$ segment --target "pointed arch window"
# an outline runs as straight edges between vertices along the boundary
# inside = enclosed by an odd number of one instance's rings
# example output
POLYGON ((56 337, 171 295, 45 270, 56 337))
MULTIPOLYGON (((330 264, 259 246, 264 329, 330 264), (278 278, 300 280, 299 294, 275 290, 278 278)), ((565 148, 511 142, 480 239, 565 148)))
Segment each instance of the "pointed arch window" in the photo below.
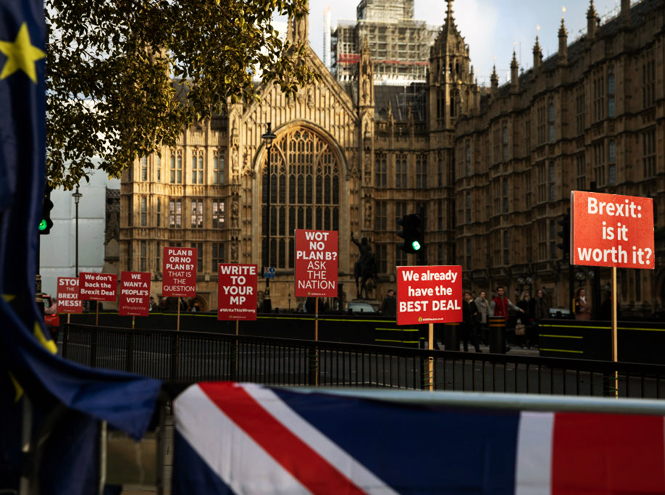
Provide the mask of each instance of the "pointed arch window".
POLYGON ((179 151, 177 155, 175 153, 171 155, 170 166, 170 183, 175 184, 182 184, 182 156, 179 151))
MULTIPOLYGON (((308 129, 299 128, 278 137, 272 144, 270 161, 271 169, 270 213, 267 209, 267 156, 262 166, 262 235, 267 235, 268 215, 270 215, 270 258, 277 268, 294 268, 293 234, 295 229, 339 230, 340 166, 331 147, 322 137, 308 129)), ((264 239, 262 246, 263 250, 267 249, 264 239)))
POLYGON ((615 117, 615 81, 614 68, 610 68, 608 74, 607 83, 608 105, 608 117, 612 118, 615 117))
POLYGON ((396 157, 395 166, 396 170, 395 179, 395 188, 407 188, 407 155, 403 154, 398 154, 396 157))
POLYGON ((549 139, 550 144, 555 141, 555 109, 554 104, 551 100, 548 107, 548 119, 549 139))
POLYGON ((502 130, 502 158, 503 162, 507 162, 509 157, 509 138, 508 125, 504 123, 502 130))
POLYGON ((143 181, 147 181, 148 179, 148 160, 147 156, 143 156, 141 159, 141 180, 143 181))
POLYGON ((377 153, 375 159, 375 187, 386 187, 387 183, 387 155, 384 153, 377 153))
POLYGON ((203 168, 203 151, 199 152, 194 152, 192 155, 192 165, 191 170, 192 184, 203 184, 203 177, 204 173, 203 168))
POLYGON ((608 184, 613 186, 616 182, 616 145, 614 140, 610 140, 608 144, 608 184))
POLYGON ((469 143, 466 144, 465 153, 465 174, 467 177, 471 176, 471 148, 469 143))

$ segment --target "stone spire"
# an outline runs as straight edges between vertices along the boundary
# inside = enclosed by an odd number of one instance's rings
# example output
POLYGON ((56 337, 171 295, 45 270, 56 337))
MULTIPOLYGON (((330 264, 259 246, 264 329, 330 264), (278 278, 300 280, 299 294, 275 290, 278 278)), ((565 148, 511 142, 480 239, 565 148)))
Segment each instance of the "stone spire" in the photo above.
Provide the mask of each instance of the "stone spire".
POLYGON ((496 72, 496 67, 495 64, 493 67, 493 71, 490 77, 491 85, 491 93, 494 94, 498 88, 498 76, 496 72))
POLYGON ((444 24, 443 29, 447 34, 449 36, 454 35, 461 36, 458 30, 454 20, 453 13, 452 4, 454 0, 446 0, 447 6, 446 18, 444 24))
POLYGON ((301 42, 306 45, 308 44, 308 37, 309 21, 308 17, 309 7, 308 1, 306 7, 306 12, 299 20, 292 17, 289 17, 287 25, 287 40, 295 44, 301 42))
POLYGON ((519 82, 518 67, 519 67, 517 59, 515 49, 513 52, 513 57, 511 63, 511 91, 515 92, 519 90, 519 82))
POLYGON ((559 64, 567 64, 567 29, 566 29, 563 17, 562 16, 561 26, 558 33, 559 43, 559 47, 558 58, 559 64))
POLYGON ((631 13, 630 0, 621 0, 620 21, 620 25, 622 28, 626 28, 630 27, 631 23, 631 13))
POLYGON ((371 54, 367 38, 365 36, 361 54, 358 73, 359 95, 360 95, 361 105, 366 106, 373 105, 374 94, 373 93, 373 69, 371 59, 371 54))
POLYGON ((454 22, 453 15, 452 4, 454 0, 446 0, 447 5, 446 22, 447 23, 454 22))
POLYGON ((594 7, 593 0, 591 0, 589 8, 587 12, 587 35, 589 40, 594 39, 596 35, 596 31, 598 23, 598 16, 594 7))
POLYGON ((543 53, 542 55, 542 50, 539 44, 539 39, 537 35, 535 44, 533 48, 533 65, 534 69, 536 69, 540 67, 542 63, 543 53))

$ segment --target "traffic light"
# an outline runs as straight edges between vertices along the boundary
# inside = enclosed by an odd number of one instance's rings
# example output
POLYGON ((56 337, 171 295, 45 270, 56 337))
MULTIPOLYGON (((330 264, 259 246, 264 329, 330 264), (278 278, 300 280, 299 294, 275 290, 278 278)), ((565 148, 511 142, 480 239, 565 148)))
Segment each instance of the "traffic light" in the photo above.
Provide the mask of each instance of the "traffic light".
POLYGON ((50 194, 53 189, 47 184, 43 200, 40 221, 38 228, 40 235, 48 235, 53 225, 53 221, 51 219, 51 211, 54 205, 50 198, 50 194))
POLYGON ((557 232, 557 236, 561 238, 561 242, 557 243, 557 248, 561 249, 565 258, 570 254, 570 212, 568 211, 563 217, 557 220, 557 224, 561 225, 561 230, 557 232))
POLYGON ((420 252, 424 245, 423 235, 423 231, 421 227, 421 218, 416 214, 409 214, 397 220, 398 225, 403 229, 396 234, 405 241, 398 245, 398 248, 406 253, 412 254, 420 252))

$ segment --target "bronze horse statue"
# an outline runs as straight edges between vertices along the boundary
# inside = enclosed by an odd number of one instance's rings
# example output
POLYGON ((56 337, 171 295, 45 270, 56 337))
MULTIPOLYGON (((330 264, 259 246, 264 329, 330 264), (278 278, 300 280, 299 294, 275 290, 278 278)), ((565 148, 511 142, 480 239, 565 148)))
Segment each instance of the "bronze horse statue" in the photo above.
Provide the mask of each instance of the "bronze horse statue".
POLYGON ((357 299, 368 299, 368 292, 372 287, 368 286, 368 282, 376 279, 377 275, 377 267, 376 258, 366 237, 362 238, 361 244, 355 239, 352 232, 351 237, 352 242, 358 246, 360 253, 360 258, 354 263, 354 276, 356 283, 357 299))

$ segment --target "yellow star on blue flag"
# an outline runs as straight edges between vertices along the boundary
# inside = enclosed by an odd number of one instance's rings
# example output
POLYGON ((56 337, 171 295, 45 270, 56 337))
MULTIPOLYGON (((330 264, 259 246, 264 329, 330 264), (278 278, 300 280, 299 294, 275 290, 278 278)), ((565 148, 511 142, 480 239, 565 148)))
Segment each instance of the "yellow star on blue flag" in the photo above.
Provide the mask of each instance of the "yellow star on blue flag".
POLYGON ((6 41, 0 41, 0 52, 4 53, 8 58, 0 74, 0 80, 4 79, 21 69, 35 84, 37 81, 35 62, 45 57, 45 53, 38 48, 32 45, 28 29, 27 24, 23 23, 20 28, 14 42, 6 41))

